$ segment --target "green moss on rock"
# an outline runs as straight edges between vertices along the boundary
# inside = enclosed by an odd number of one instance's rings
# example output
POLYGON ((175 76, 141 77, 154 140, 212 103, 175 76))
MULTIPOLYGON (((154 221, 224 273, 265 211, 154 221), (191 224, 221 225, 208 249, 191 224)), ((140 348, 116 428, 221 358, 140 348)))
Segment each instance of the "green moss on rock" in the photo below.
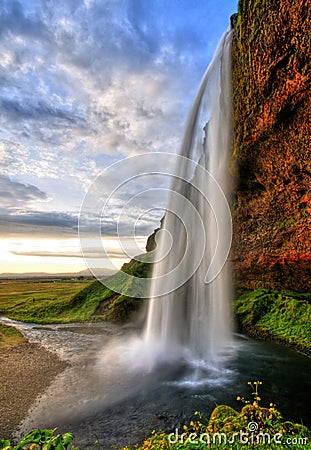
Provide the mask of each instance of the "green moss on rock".
POLYGON ((269 339, 290 345, 311 355, 311 294, 301 293, 282 292, 270 289, 258 289, 254 291, 245 293, 234 302, 234 309, 240 330, 254 337, 259 338, 269 339))
POLYGON ((115 322, 124 322, 130 317, 132 313, 138 311, 142 305, 142 298, 136 298, 143 293, 142 280, 151 277, 152 264, 148 260, 148 254, 145 255, 140 255, 139 260, 132 259, 129 263, 124 264, 121 271, 103 281, 103 283, 98 280, 95 281, 73 297, 72 302, 72 306, 79 306, 80 310, 85 307, 89 312, 89 320, 109 320, 115 322), (124 278, 124 272, 134 278, 124 278), (110 289, 105 285, 115 286, 115 290, 110 289), (144 258, 147 262, 143 262, 144 258))

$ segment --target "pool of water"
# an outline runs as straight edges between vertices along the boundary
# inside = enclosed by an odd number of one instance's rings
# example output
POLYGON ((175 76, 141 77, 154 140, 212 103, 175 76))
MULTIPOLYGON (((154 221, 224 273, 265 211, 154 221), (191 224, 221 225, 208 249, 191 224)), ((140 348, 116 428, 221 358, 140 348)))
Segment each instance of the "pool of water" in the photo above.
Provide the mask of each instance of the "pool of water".
POLYGON ((208 415, 217 404, 225 403, 239 409, 240 405, 236 400, 237 395, 249 398, 251 393, 247 382, 257 380, 263 381, 260 392, 264 404, 275 403, 285 418, 299 422, 311 427, 311 359, 288 348, 272 343, 255 341, 241 335, 236 335, 233 348, 225 363, 216 368, 198 361, 167 361, 152 370, 144 362, 149 355, 141 351, 139 332, 135 327, 119 327, 108 323, 89 324, 51 325, 45 326, 15 322, 2 318, 1 323, 14 323, 31 342, 39 343, 70 363, 69 367, 59 375, 32 407, 17 433, 23 433, 33 428, 57 427, 60 432, 69 431, 74 432, 76 445, 84 449, 93 447, 96 437, 105 449, 138 443, 154 429, 162 429, 171 433, 178 428, 198 410, 208 415))

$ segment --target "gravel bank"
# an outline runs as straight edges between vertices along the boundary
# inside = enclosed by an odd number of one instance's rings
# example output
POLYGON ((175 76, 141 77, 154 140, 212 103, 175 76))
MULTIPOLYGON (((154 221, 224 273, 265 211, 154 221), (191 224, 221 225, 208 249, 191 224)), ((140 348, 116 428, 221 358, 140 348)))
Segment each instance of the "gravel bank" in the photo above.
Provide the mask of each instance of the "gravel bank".
POLYGON ((12 434, 16 429, 21 421, 27 414, 28 410, 38 395, 43 393, 48 385, 50 384, 56 375, 66 368, 67 364, 59 359, 58 356, 35 344, 26 343, 22 343, 13 347, 0 349, 0 438, 11 438, 12 434))

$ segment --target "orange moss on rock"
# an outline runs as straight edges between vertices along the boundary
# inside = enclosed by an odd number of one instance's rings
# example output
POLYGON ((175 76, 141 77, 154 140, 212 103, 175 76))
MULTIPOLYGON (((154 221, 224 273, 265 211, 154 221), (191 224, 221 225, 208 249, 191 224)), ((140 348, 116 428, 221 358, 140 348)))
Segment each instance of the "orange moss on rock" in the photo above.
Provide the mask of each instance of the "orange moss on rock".
POLYGON ((280 288, 301 291, 311 291, 310 276, 311 260, 311 158, 310 119, 311 107, 310 84, 311 78, 310 63, 311 34, 310 29, 311 3, 304 0, 268 0, 264 1, 240 0, 239 11, 233 45, 233 103, 235 126, 235 135, 232 167, 239 182, 236 188, 236 198, 233 220, 234 229, 233 256, 235 271, 240 286, 248 288, 256 282, 262 287, 280 288))

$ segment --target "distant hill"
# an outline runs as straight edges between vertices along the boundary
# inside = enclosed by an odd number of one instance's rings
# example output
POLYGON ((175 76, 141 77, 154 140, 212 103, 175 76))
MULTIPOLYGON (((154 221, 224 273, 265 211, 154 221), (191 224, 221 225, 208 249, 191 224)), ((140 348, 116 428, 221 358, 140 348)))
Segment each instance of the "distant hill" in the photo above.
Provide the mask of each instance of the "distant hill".
MULTIPOLYGON (((74 278, 79 277, 90 278, 94 278, 94 274, 88 269, 86 269, 78 272, 60 273, 32 272, 16 273, 4 273, 0 274, 0 279, 14 279, 35 278, 53 278, 51 279, 58 278, 74 278)), ((107 277, 114 274, 118 271, 114 270, 105 268, 98 268, 94 269, 95 275, 99 277, 107 277)))

